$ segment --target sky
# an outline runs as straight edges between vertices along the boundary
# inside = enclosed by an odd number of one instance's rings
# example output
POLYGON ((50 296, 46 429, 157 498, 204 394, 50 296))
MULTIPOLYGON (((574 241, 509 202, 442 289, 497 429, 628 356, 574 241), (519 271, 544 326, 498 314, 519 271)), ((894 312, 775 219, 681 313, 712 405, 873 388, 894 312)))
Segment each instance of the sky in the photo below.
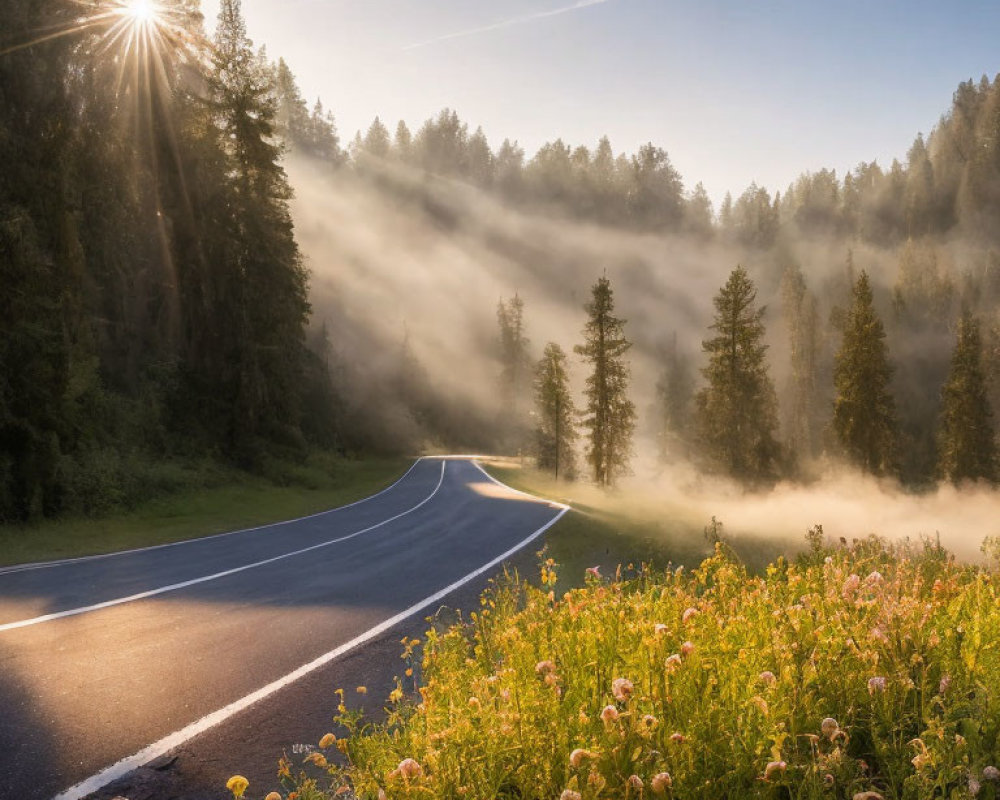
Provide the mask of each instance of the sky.
MULTIPOLYGON (((927 135, 948 107, 958 82, 1000 72, 996 35, 1000 28, 1000 2, 901 0, 700 0, 242 0, 249 34, 274 59, 285 58, 310 104, 318 95, 333 114, 345 143, 379 115, 392 131, 400 118, 415 132, 424 120, 449 106, 473 129, 480 124, 494 147, 507 137, 518 140, 530 157, 541 144, 559 137, 571 144, 593 145, 607 134, 616 152, 633 152, 648 140, 666 149, 689 189, 701 180, 717 205, 727 190, 738 196, 752 181, 781 191, 802 172, 834 167, 840 175, 863 160, 888 165, 895 156, 903 160, 918 131, 927 135)), ((203 9, 211 29, 219 0, 203 0, 203 9)))

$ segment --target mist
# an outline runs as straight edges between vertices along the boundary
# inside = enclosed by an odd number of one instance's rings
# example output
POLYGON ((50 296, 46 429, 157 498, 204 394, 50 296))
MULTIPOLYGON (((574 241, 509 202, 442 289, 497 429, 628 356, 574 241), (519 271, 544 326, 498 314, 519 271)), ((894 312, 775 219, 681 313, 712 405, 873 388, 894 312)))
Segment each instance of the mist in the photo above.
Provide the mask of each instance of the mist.
MULTIPOLYGON (((749 491, 733 481, 708 475, 677 454, 665 465, 659 456, 656 388, 666 345, 676 333, 678 349, 697 367, 703 363, 700 346, 712 317, 712 298, 736 264, 744 264, 758 287, 758 302, 767 306, 770 372, 781 397, 789 375, 787 335, 781 313, 780 280, 788 264, 799 264, 819 302, 823 363, 830 363, 839 341, 826 322, 834 308, 849 303, 848 245, 837 239, 784 238, 767 252, 679 234, 642 234, 546 214, 524 213, 471 186, 384 161, 367 172, 316 173, 308 161, 292 159, 287 166, 296 193, 292 207, 301 247, 310 269, 314 324, 326 323, 338 363, 350 366, 344 394, 347 406, 363 417, 381 402, 377 429, 423 451, 491 446, 490 427, 502 411, 498 406, 497 302, 517 292, 525 303, 525 321, 535 359, 549 340, 569 351, 580 341, 591 284, 605 272, 614 285, 617 313, 628 320, 633 399, 639 412, 633 472, 611 497, 580 482, 565 490, 592 505, 628 506, 672 518, 696 535, 713 515, 724 522, 728 536, 770 539, 791 550, 802 545, 804 532, 819 523, 832 541, 876 534, 894 539, 936 536, 962 559, 976 559, 983 538, 994 533, 1000 504, 992 488, 942 485, 916 493, 893 481, 862 476, 825 451, 807 465, 808 483, 783 482, 767 491, 749 491), (451 441, 422 432, 405 397, 388 397, 385 388, 405 341, 426 381, 453 420, 451 441)), ((850 246, 854 271, 869 271, 884 318, 890 317, 900 263, 897 251, 854 242, 850 246)), ((890 325, 890 353, 894 363, 947 365, 951 336, 910 336, 890 325)), ((902 404, 914 398, 935 408, 941 387, 927 383, 925 370, 896 369, 895 390, 902 404)), ((957 242, 940 247, 944 272, 957 278, 955 263, 966 259, 957 242)), ((585 376, 584 364, 571 355, 572 380, 579 398, 585 376)))

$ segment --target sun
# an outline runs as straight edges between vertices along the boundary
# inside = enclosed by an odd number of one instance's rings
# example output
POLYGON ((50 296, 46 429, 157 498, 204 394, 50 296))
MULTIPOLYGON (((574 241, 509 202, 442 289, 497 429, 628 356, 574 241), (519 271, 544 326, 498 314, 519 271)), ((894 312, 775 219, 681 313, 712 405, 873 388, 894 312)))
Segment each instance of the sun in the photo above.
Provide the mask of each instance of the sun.
POLYGON ((119 15, 130 22, 135 25, 155 25, 159 22, 161 14, 157 4, 154 0, 126 0, 122 4, 119 11, 119 15))

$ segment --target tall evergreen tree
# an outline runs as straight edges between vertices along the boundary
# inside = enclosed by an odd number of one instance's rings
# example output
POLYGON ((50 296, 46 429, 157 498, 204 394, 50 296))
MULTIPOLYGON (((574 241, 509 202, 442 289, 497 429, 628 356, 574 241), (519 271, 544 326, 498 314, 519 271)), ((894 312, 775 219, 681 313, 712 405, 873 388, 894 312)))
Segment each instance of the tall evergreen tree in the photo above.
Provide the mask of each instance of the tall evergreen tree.
POLYGON ((592 300, 585 307, 590 319, 584 329, 585 343, 574 348, 575 352, 591 365, 593 370, 586 383, 587 406, 584 424, 588 431, 589 446, 587 455, 594 481, 601 486, 609 486, 620 476, 628 473, 636 415, 634 405, 628 397, 630 370, 623 357, 632 345, 624 336, 625 320, 614 316, 613 292, 608 277, 602 276, 592 288, 592 300))
POLYGON ((703 342, 703 349, 709 358, 709 364, 701 371, 709 383, 697 395, 698 423, 700 437, 708 455, 733 477, 752 482, 774 477, 779 448, 773 436, 777 423, 777 401, 765 358, 768 346, 762 342, 765 330, 762 321, 765 309, 755 307, 757 292, 745 269, 738 265, 713 301, 716 309, 715 321, 709 328, 717 333, 714 337, 703 342))
POLYGON ((523 300, 516 294, 509 301, 499 300, 497 311, 501 363, 502 369, 500 378, 501 388, 501 401, 506 412, 515 420, 519 419, 522 409, 521 402, 527 388, 531 367, 531 361, 528 350, 530 342, 525 333, 523 300))
POLYGON ((285 173, 279 163, 280 149, 274 141, 275 106, 268 67, 256 56, 248 39, 239 0, 222 0, 215 38, 213 69, 209 82, 217 118, 226 148, 233 188, 227 258, 231 282, 226 300, 234 313, 228 333, 232 369, 230 387, 233 405, 231 432, 232 442, 247 457, 254 457, 246 448, 258 436, 276 436, 286 440, 297 432, 302 364, 304 356, 304 327, 308 317, 307 278, 294 236, 288 204, 291 193, 285 173))
POLYGON ((550 342, 546 346, 542 359, 538 363, 535 370, 535 401, 537 417, 536 432, 536 442, 539 468, 553 471, 556 479, 561 475, 571 480, 576 472, 574 446, 578 435, 575 425, 576 412, 570 391, 565 352, 558 344, 550 342))
POLYGON ((781 281, 782 309, 789 337, 791 370, 786 396, 788 400, 785 417, 787 434, 786 441, 790 452, 795 456, 811 457, 815 455, 818 442, 816 419, 817 415, 817 380, 816 369, 818 361, 819 339, 818 314, 815 296, 806 288, 805 279, 799 266, 795 263, 786 269, 781 281))
POLYGON ((987 480, 994 483, 997 478, 997 452, 992 410, 988 399, 985 375, 982 362, 982 346, 978 321, 967 311, 959 320, 956 345, 952 359, 950 373, 942 391, 942 406, 939 436, 939 468, 941 475, 955 483, 965 480, 987 480))
POLYGON ((689 429, 694 393, 693 369, 688 356, 679 352, 676 332, 666 349, 662 372, 656 386, 657 392, 660 422, 658 434, 660 441, 660 457, 665 460, 678 453, 689 440, 689 429))
POLYGON ((873 295, 867 273, 862 271, 853 289, 853 303, 846 320, 842 344, 835 361, 834 378, 836 393, 833 417, 833 428, 838 440, 851 461, 866 472, 876 475, 886 474, 893 469, 896 434, 895 404, 888 387, 891 374, 887 353, 884 327, 873 306, 873 295))

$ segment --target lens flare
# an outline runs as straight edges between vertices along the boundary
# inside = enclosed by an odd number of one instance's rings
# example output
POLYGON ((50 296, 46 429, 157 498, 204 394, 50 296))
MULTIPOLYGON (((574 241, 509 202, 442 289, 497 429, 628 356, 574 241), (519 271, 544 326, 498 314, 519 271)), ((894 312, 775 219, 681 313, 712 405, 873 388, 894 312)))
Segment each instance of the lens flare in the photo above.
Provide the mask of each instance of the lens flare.
POLYGON ((119 12, 121 16, 131 20, 134 24, 141 25, 153 25, 159 23, 160 12, 156 3, 151 0, 131 0, 123 5, 119 12))

